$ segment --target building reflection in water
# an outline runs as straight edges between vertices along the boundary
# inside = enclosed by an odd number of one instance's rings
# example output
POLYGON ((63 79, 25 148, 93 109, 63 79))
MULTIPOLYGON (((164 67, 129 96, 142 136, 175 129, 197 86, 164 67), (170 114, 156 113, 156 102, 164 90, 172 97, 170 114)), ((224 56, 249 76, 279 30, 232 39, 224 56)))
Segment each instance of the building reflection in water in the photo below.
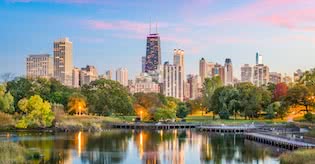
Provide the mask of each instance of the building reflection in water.
POLYGON ((184 149, 186 142, 187 131, 182 131, 178 132, 177 130, 169 131, 148 131, 142 130, 140 131, 134 131, 134 140, 135 145, 138 149, 139 156, 143 163, 150 164, 168 163, 179 164, 184 163, 184 157, 185 149, 184 149))
POLYGON ((34 134, 23 133, 13 134, 5 133, 1 136, 4 140, 16 142, 25 147, 39 150, 44 157, 38 162, 47 163, 123 163, 127 164, 132 163, 143 163, 150 164, 171 163, 175 164, 190 163, 269 163, 276 160, 280 154, 277 149, 270 149, 258 143, 246 140, 240 135, 217 135, 206 133, 202 133, 191 130, 160 130, 156 131, 152 130, 109 130, 98 133, 84 133, 86 132, 53 134, 47 133, 32 133, 34 134), (275 152, 269 151, 274 150, 275 152))

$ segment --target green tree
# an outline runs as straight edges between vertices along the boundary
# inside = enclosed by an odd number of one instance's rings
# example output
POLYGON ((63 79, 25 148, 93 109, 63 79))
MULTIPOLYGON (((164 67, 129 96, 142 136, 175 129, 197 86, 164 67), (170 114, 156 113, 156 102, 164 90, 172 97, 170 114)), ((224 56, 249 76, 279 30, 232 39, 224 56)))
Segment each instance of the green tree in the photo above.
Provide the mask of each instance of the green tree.
POLYGON ((14 98, 14 105, 17 109, 17 102, 23 98, 29 98, 30 96, 37 95, 41 96, 43 99, 48 101, 52 103, 61 104, 65 106, 67 105, 67 101, 71 94, 77 90, 63 85, 58 81, 52 78, 51 79, 41 78, 30 78, 28 79, 23 77, 19 77, 7 83, 7 88, 10 92, 14 98))
POLYGON ((165 121, 169 119, 173 119, 176 118, 176 111, 172 109, 161 108, 157 108, 156 112, 154 114, 154 120, 159 121, 165 121))
POLYGON ((36 96, 31 96, 28 100, 24 99, 20 100, 23 101, 19 103, 20 110, 26 113, 22 115, 22 117, 18 122, 16 126, 18 128, 26 128, 30 127, 35 128, 43 128, 52 126, 52 123, 54 119, 54 115, 51 109, 51 106, 49 102, 43 100, 39 95, 34 95, 36 96))
POLYGON ((257 87, 250 83, 241 83, 236 86, 239 91, 239 95, 240 99, 239 98, 240 111, 245 117, 246 118, 244 119, 257 117, 259 112, 260 112, 267 108, 267 107, 271 102, 271 94, 267 89, 260 87, 262 88, 257 87))
POLYGON ((180 118, 185 118, 188 114, 190 112, 186 105, 186 103, 179 103, 177 107, 176 114, 177 117, 180 118))
POLYGON ((216 89, 222 86, 222 82, 220 77, 218 76, 216 76, 212 78, 206 78, 203 83, 202 91, 203 99, 203 106, 207 108, 208 111, 211 111, 211 98, 214 93, 216 89))
POLYGON ((237 89, 231 86, 224 86, 226 87, 222 87, 216 90, 215 93, 212 97, 211 103, 212 102, 214 103, 210 105, 212 106, 212 110, 215 114, 219 114, 220 118, 223 119, 229 119, 230 114, 234 114, 234 115, 236 119, 236 113, 238 112, 239 106, 239 93, 237 89))
POLYGON ((312 122, 314 117, 312 113, 311 112, 307 112, 304 116, 304 119, 309 122, 312 122))
POLYGON ((6 86, 0 84, 0 111, 7 113, 13 113, 15 111, 14 104, 14 99, 10 92, 7 92, 6 90, 6 86))
POLYGON ((130 96, 126 88, 117 82, 115 81, 103 79, 99 79, 99 80, 94 81, 89 84, 82 87, 82 94, 87 98, 89 111, 92 113, 95 113, 103 115, 112 115, 110 114, 126 115, 130 114, 133 112, 132 103, 133 99, 131 95, 130 96))
POLYGON ((154 114, 157 108, 166 108, 167 106, 171 106, 175 105, 173 103, 169 103, 171 99, 172 100, 176 100, 175 99, 168 98, 168 100, 164 95, 156 93, 135 93, 134 96, 134 109, 137 115, 141 117, 141 114, 144 120, 151 120, 154 118, 154 114))
POLYGON ((286 103, 290 105, 301 105, 305 107, 305 111, 307 112, 309 111, 308 108, 310 106, 314 106, 314 101, 313 96, 309 89, 306 86, 298 84, 288 89, 287 95, 285 99, 286 103))
POLYGON ((276 115, 275 114, 280 111, 281 105, 281 103, 279 102, 276 102, 269 104, 267 108, 266 109, 266 113, 267 113, 266 117, 267 119, 271 119, 275 118, 276 115))

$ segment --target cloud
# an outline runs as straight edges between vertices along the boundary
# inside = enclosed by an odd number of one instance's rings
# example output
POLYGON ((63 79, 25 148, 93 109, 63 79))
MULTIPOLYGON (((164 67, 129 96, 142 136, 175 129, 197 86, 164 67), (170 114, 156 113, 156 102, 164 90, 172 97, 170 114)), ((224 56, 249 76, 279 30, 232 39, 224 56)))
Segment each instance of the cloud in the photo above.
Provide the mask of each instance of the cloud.
MULTIPOLYGON (((131 32, 139 34, 145 34, 149 32, 149 30, 150 24, 148 23, 138 22, 126 20, 107 21, 93 20, 85 20, 81 22, 83 23, 83 24, 88 26, 90 29, 101 30, 109 30, 120 31, 131 32)), ((158 29, 163 28, 168 26, 168 24, 166 23, 158 23, 158 29)))
POLYGON ((216 14, 212 14, 212 15, 200 20, 190 20, 191 23, 201 26, 216 26, 220 24, 231 24, 235 25, 238 24, 242 25, 255 24, 270 25, 288 29, 291 30, 314 31, 315 26, 314 22, 315 18, 315 3, 313 3, 308 0, 258 0, 248 4, 244 4, 240 6, 235 8, 231 8, 216 14))

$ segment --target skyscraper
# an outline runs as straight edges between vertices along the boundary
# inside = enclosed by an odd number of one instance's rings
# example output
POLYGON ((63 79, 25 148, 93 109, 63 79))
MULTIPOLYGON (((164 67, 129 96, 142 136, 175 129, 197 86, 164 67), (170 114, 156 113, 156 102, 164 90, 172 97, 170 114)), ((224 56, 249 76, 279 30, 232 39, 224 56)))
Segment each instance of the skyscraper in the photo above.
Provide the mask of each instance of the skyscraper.
POLYGON ((28 78, 37 77, 49 78, 52 77, 53 73, 53 62, 52 57, 48 54, 40 54, 36 55, 29 55, 26 59, 26 74, 28 78))
POLYGON ((81 68, 80 75, 80 86, 82 86, 98 79, 98 73, 95 67, 90 65, 88 65, 84 68, 81 68))
POLYGON ((241 66, 241 82, 249 82, 253 83, 253 68, 252 66, 248 64, 245 64, 241 66))
POLYGON ((256 65, 259 64, 263 64, 263 58, 261 54, 257 52, 256 53, 256 65))
POLYGON ((146 58, 147 57, 143 56, 141 57, 142 67, 142 71, 140 72, 144 73, 145 72, 146 58))
POLYGON ((185 73, 184 56, 184 50, 178 49, 174 49, 173 61, 175 66, 180 66, 181 68, 181 73, 180 71, 181 75, 178 77, 179 83, 179 90, 182 92, 179 92, 179 97, 184 97, 184 91, 185 77, 185 73))
POLYGON ((72 87, 76 88, 80 87, 80 69, 78 68, 74 68, 72 72, 72 87))
POLYGON ((117 81, 124 86, 128 86, 128 70, 125 68, 120 68, 116 70, 116 81, 117 81))
POLYGON ((269 81, 269 67, 265 65, 261 64, 256 64, 258 65, 255 65, 253 69, 254 71, 253 76, 254 74, 253 79, 253 83, 257 86, 267 85, 269 81))
POLYGON ((212 76, 209 77, 212 77, 219 76, 223 84, 225 81, 225 67, 220 64, 216 63, 212 69, 212 76))
POLYGON ((269 79, 270 83, 277 84, 281 82, 282 78, 281 73, 274 72, 270 72, 269 75, 269 79))
POLYGON ((105 75, 106 79, 111 80, 112 80, 112 70, 107 70, 109 71, 106 71, 105 75))
POLYGON ((191 99, 195 99, 201 96, 201 93, 202 85, 200 76, 196 75, 195 75, 189 74, 191 75, 187 75, 188 93, 188 98, 191 99))
POLYGON ((153 33, 155 34, 150 34, 147 36, 146 51, 146 57, 145 68, 145 72, 148 72, 157 70, 159 64, 160 66, 161 64, 161 52, 160 41, 160 37, 158 33, 153 33))
POLYGON ((169 96, 177 98, 181 100, 183 100, 183 89, 179 89, 184 87, 182 86, 184 85, 180 79, 183 79, 181 71, 181 66, 168 64, 170 63, 169 62, 165 62, 164 66, 163 75, 164 82, 163 83, 163 92, 165 96, 169 96))
POLYGON ((212 62, 208 62, 203 58, 202 58, 199 63, 199 75, 201 79, 202 84, 203 83, 205 78, 212 77, 213 77, 212 72, 213 69, 215 65, 216 64, 212 62))
POLYGON ((293 83, 291 82, 293 81, 291 76, 289 76, 285 75, 282 79, 282 82, 286 83, 287 84, 293 83))
POLYGON ((63 38, 54 42, 54 78, 61 82, 63 84, 67 86, 72 86, 72 72, 73 68, 72 57, 72 42, 69 41, 69 38, 63 38))
POLYGON ((227 58, 225 61, 225 70, 224 75, 225 73, 225 77, 224 80, 225 78, 224 84, 227 85, 233 85, 233 68, 231 59, 227 58))

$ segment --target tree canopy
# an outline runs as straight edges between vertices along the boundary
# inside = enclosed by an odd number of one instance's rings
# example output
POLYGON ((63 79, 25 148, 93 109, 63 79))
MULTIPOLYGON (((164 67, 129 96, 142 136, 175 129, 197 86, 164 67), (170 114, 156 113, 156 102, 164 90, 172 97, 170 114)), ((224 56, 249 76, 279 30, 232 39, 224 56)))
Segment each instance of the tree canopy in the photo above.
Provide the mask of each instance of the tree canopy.
POLYGON ((103 79, 99 79, 99 80, 94 81, 89 84, 82 87, 82 94, 87 98, 89 111, 92 113, 94 113, 102 115, 112 115, 110 114, 126 115, 130 114, 133 112, 132 103, 132 98, 129 94, 126 88, 119 83, 115 81, 103 79))
POLYGON ((24 113, 22 117, 18 122, 16 126, 16 127, 21 128, 29 128, 27 127, 36 128, 43 128, 52 126, 52 122, 54 119, 54 115, 51 109, 51 106, 49 102, 45 101, 38 95, 34 95, 27 99, 26 98, 19 101, 19 106, 20 110, 24 113))

